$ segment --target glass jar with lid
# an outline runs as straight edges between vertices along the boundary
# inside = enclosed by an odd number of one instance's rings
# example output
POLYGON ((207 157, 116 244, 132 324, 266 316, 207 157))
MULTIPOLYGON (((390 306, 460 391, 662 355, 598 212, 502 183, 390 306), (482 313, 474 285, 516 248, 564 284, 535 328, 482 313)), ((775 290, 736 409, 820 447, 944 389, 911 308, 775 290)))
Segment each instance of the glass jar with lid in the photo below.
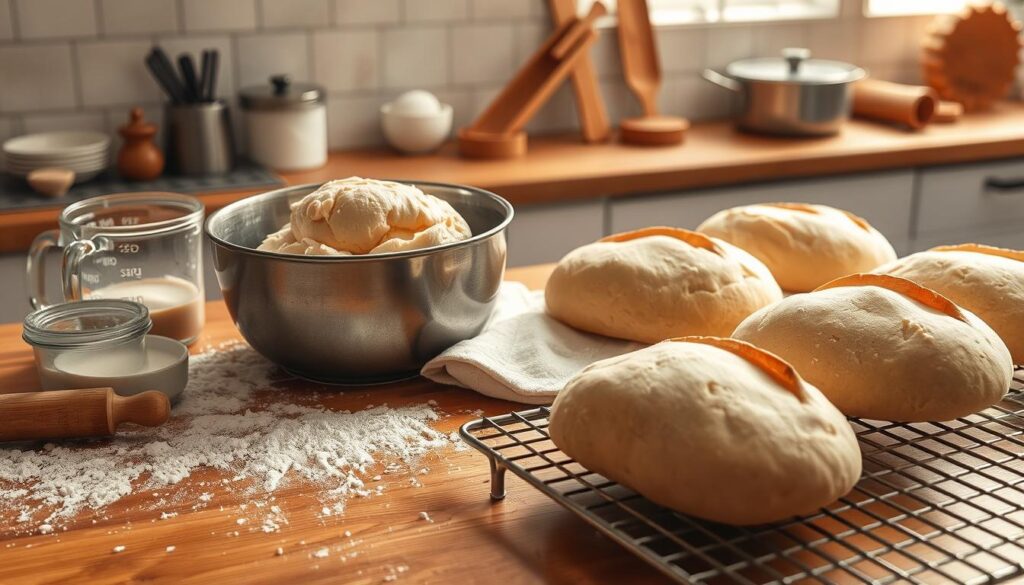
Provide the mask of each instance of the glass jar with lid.
POLYGON ((253 160, 278 170, 306 170, 322 167, 327 161, 327 136, 325 90, 318 85, 292 82, 286 75, 277 75, 270 78, 270 84, 243 88, 240 92, 240 102, 245 114, 249 151, 249 155, 253 160))
POLYGON ((147 364, 146 335, 152 326, 147 307, 132 300, 86 300, 52 305, 34 312, 25 318, 22 338, 33 347, 37 368, 43 389, 82 388, 82 372, 116 371, 131 372, 142 370, 147 364))

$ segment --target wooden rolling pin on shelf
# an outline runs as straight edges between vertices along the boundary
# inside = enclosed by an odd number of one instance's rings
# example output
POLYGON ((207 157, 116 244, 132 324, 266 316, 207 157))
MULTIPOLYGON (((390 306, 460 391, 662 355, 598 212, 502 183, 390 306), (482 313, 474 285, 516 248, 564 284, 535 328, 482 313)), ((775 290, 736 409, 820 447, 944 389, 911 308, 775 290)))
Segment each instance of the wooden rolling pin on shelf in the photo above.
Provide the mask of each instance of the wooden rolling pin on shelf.
POLYGON ((114 434, 121 423, 133 423, 146 426, 159 426, 169 418, 170 404, 166 395, 161 392, 152 390, 129 396, 119 396, 110 387, 86 389, 0 394, 0 442, 9 441, 106 436, 114 434))

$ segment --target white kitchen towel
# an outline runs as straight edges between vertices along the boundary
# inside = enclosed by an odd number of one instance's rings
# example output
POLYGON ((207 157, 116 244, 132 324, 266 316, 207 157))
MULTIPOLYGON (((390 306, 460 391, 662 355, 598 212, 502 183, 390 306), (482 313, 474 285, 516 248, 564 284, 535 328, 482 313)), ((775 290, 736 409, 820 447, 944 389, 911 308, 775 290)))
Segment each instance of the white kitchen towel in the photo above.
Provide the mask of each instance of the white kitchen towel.
POLYGON ((522 283, 508 282, 503 284, 492 320, 478 336, 458 343, 427 363, 420 372, 423 376, 436 382, 468 388, 494 398, 532 404, 548 404, 570 378, 586 366, 596 361, 640 349, 644 345, 585 333, 567 326, 548 316, 544 311, 543 291, 529 291, 522 283))

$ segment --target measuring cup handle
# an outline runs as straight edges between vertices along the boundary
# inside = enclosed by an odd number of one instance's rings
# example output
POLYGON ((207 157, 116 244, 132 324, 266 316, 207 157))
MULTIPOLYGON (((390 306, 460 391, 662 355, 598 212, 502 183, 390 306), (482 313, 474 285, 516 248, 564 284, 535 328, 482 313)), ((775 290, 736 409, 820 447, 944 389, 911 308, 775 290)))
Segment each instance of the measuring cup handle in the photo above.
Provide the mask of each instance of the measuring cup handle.
POLYGON ((30 303, 35 310, 46 306, 45 255, 48 249, 57 245, 59 240, 59 230, 54 229, 43 232, 36 236, 31 245, 26 262, 27 290, 30 303))
POLYGON ((80 269, 81 261, 99 249, 92 240, 76 240, 65 247, 63 256, 61 272, 64 298, 68 301, 82 300, 80 269))

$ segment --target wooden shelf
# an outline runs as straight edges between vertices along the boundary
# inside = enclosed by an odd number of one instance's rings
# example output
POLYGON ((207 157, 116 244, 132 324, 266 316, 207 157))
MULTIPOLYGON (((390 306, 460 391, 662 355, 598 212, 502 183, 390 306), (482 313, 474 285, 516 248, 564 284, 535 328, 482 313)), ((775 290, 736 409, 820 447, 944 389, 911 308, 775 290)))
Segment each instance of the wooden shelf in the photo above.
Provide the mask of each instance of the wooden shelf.
MULTIPOLYGON (((934 124, 917 133, 863 120, 852 120, 838 136, 818 139, 765 137, 740 133, 726 122, 696 124, 689 130, 685 144, 668 147, 636 147, 613 142, 591 145, 581 143, 578 136, 531 138, 528 155, 519 159, 483 161, 458 158, 451 143, 434 156, 402 157, 382 148, 333 152, 326 167, 312 171, 282 174, 288 184, 314 183, 354 175, 369 177, 461 183, 492 190, 518 206, 662 191, 673 191, 750 182, 976 161, 1024 155, 1024 104, 1004 102, 989 112, 968 115, 955 124, 934 124)), ((0 252, 25 250, 35 234, 54 225, 59 207, 20 212, 0 213, 0 252)), ((252 191, 199 195, 210 211, 252 193, 252 191)))

